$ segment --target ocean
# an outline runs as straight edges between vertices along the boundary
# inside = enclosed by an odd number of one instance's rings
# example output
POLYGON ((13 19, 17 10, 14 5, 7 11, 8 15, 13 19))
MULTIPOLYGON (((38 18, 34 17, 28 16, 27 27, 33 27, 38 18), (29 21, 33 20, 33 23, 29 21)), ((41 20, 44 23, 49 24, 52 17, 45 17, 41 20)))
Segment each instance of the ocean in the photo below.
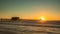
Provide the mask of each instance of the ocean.
POLYGON ((0 34, 60 34, 60 21, 46 21, 42 23, 38 21, 0 21, 0 34))

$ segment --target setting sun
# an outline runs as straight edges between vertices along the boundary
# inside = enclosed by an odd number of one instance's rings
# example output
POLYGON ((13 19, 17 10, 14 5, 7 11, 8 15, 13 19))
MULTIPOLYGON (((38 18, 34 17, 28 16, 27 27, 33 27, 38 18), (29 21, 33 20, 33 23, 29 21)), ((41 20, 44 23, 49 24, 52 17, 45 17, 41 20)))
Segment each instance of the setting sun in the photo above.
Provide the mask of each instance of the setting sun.
POLYGON ((40 17, 40 20, 45 21, 45 18, 44 17, 40 17))
POLYGON ((39 23, 43 23, 41 24, 45 23, 46 19, 45 17, 40 17, 39 23))

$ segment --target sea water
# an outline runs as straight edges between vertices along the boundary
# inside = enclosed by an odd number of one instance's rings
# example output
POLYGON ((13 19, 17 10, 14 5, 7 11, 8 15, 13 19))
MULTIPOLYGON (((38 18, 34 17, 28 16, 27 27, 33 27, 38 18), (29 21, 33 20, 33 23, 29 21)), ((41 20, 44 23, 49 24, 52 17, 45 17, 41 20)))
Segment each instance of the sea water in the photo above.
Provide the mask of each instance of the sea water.
POLYGON ((42 24, 42 23, 39 24, 38 22, 34 23, 28 22, 16 22, 18 21, 11 22, 13 21, 8 22, 4 21, 6 22, 0 22, 0 34, 60 34, 60 22, 58 25, 57 22, 53 23, 52 21, 52 23, 46 22, 42 24))

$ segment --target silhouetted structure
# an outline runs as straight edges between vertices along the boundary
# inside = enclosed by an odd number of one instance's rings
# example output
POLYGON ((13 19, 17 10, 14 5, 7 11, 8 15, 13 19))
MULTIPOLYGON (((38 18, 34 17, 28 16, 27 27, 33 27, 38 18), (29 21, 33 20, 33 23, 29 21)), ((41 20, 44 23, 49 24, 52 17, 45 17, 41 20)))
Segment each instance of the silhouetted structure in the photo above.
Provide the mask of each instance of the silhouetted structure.
POLYGON ((13 21, 19 20, 19 17, 12 17, 11 20, 15 20, 13 21))

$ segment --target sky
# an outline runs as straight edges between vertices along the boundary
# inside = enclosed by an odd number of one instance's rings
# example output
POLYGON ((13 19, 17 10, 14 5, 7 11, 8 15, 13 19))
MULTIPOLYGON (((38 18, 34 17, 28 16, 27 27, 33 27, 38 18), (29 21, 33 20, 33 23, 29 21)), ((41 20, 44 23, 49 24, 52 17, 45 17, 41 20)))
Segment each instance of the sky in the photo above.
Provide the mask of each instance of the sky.
POLYGON ((19 17, 23 19, 40 19, 41 15, 42 16, 48 20, 60 20, 60 0, 0 0, 0 18, 6 18, 15 17, 15 16, 19 17))

